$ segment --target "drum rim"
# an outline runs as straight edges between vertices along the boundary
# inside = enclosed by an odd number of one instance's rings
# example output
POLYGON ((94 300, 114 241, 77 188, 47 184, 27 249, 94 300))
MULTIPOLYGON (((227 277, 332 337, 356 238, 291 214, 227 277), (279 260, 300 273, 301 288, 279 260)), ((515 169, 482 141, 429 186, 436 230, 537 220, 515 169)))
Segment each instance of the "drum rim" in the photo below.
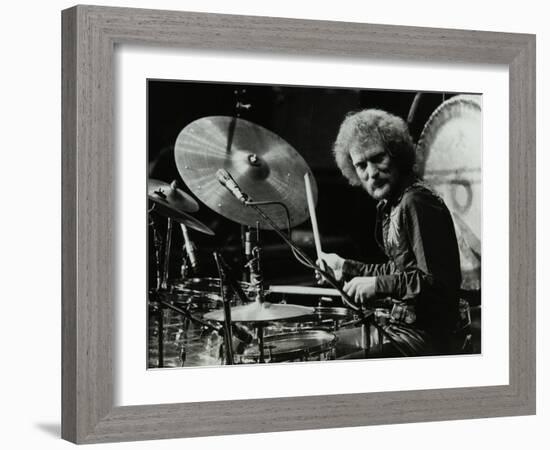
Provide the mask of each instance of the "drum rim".
MULTIPOLYGON (((335 333, 319 329, 308 329, 306 330, 297 330, 292 332, 269 335, 264 338, 264 345, 272 341, 280 341, 291 338, 297 338, 304 335, 323 335, 327 340, 316 345, 307 347, 302 346, 298 348, 281 352, 271 352, 268 348, 263 351, 269 361, 282 362, 302 356, 316 355, 321 354, 330 350, 334 347, 338 338, 335 333)), ((257 341, 253 347, 248 347, 241 356, 247 358, 254 360, 259 358, 259 349, 257 341)))

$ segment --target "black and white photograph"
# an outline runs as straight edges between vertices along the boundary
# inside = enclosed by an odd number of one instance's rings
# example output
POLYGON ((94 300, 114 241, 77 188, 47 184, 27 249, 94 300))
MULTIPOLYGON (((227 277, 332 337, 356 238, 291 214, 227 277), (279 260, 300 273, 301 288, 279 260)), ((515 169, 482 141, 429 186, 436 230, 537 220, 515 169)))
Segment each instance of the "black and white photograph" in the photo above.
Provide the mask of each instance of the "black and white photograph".
POLYGON ((367 88, 316 87, 153 79, 147 80, 147 226, 148 296, 147 369, 228 365, 319 362, 324 364, 353 359, 428 357, 481 354, 482 94, 466 92, 421 92, 367 88))

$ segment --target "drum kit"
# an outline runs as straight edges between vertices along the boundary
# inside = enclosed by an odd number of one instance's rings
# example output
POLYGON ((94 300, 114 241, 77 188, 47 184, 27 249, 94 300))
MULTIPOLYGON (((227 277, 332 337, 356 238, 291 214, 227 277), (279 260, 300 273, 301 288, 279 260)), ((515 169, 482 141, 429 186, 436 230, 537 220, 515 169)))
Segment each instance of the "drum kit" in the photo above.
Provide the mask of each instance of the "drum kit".
POLYGON ((291 239, 291 229, 309 218, 312 206, 306 201, 317 201, 317 187, 312 172, 300 154, 279 136, 264 128, 238 117, 213 116, 196 120, 182 130, 176 140, 174 154, 177 169, 189 190, 207 207, 224 217, 241 225, 244 231, 243 245, 245 281, 235 279, 234 270, 217 250, 212 253, 218 272, 217 278, 195 278, 185 275, 176 279, 169 277, 173 229, 179 223, 185 243, 186 263, 193 269, 197 263, 195 248, 189 237, 189 230, 214 237, 214 231, 193 216, 199 209, 199 203, 175 184, 151 179, 148 184, 149 215, 154 234, 153 242, 156 266, 156 284, 149 291, 149 308, 151 315, 149 334, 149 367, 243 364, 333 359, 337 357, 338 328, 353 327, 362 333, 361 343, 366 355, 369 349, 371 312, 359 308, 341 290, 330 274, 318 267, 291 239), (262 276, 260 239, 255 238, 260 229, 274 231, 290 248, 296 258, 313 271, 318 270, 333 288, 299 286, 267 286, 262 276), (285 303, 285 294, 315 296, 329 301, 335 297, 341 298, 345 307, 312 307, 285 303), (158 230, 159 217, 166 222, 166 232, 158 230), (166 351, 179 353, 177 358, 164 357, 166 351))

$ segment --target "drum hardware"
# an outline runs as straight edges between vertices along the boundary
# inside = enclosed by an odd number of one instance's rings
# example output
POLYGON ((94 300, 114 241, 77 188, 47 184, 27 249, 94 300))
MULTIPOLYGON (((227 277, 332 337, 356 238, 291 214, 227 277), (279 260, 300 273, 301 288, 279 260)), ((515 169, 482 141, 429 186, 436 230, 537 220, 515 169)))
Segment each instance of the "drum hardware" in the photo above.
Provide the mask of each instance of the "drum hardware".
MULTIPOLYGON (((216 251, 213 254, 219 274, 220 280, 220 295, 222 300, 223 308, 224 320, 223 324, 224 338, 225 361, 227 365, 234 365, 232 340, 231 317, 231 308, 230 303, 224 291, 224 281, 231 277, 222 267, 221 256, 216 251)), ((234 286, 238 286, 236 282, 234 286)))
POLYGON ((250 277, 250 281, 251 285, 255 291, 256 295, 256 301, 261 303, 264 301, 264 297, 263 278, 261 273, 260 260, 260 246, 255 246, 252 251, 252 258, 248 262, 245 267, 249 269, 250 277))
POLYGON ((337 338, 334 334, 323 330, 306 330, 272 335, 263 337, 263 342, 258 341, 246 349, 239 357, 241 363, 254 362, 260 362, 261 358, 270 363, 290 361, 307 361, 311 358, 321 357, 331 352, 336 344, 337 338))
POLYGON ((245 271, 244 275, 244 279, 251 282, 252 285, 259 285, 262 281, 260 263, 260 239, 259 222, 256 222, 255 234, 253 236, 251 227, 241 225, 244 229, 243 240, 244 257, 246 262, 244 266, 245 271))
POLYGON ((158 367, 164 367, 164 321, 163 310, 161 306, 161 302, 158 293, 159 293, 158 289, 152 292, 149 292, 149 301, 152 306, 153 312, 157 314, 157 318, 158 358, 158 367))
POLYGON ((252 108, 252 104, 248 103, 245 103, 245 98, 247 91, 243 88, 234 90, 235 100, 235 116, 239 118, 243 111, 248 111, 252 108))
MULTIPOLYGON (((152 229, 153 233, 153 244, 154 248, 155 268, 155 286, 156 290, 159 290, 161 285, 161 276, 160 259, 160 255, 162 247, 162 241, 154 220, 150 213, 149 217, 149 225, 152 229)), ((150 212, 154 209, 154 205, 149 211, 150 212)))
MULTIPOLYGON (((245 226, 273 230, 289 247, 297 259, 312 270, 318 271, 334 289, 333 295, 340 297, 347 308, 358 315, 357 324, 362 326, 363 347, 366 354, 370 346, 368 332, 372 322, 373 314, 354 304, 331 274, 324 267, 320 268, 290 239, 290 229, 310 218, 308 212, 317 202, 317 185, 305 160, 284 140, 268 130, 238 117, 213 116, 199 119, 186 126, 179 134, 175 144, 174 153, 177 168, 181 176, 194 194, 211 209, 230 220, 245 226), (306 174, 309 182, 307 189, 304 180, 306 174), (289 228, 288 236, 281 228, 289 228)), ((260 245, 255 252, 250 242, 252 236, 249 228, 241 232, 244 236, 245 255, 250 254, 250 281, 255 283, 255 302, 230 308, 226 299, 222 309, 206 313, 203 319, 225 322, 225 334, 230 334, 230 322, 252 322, 257 334, 259 362, 265 362, 264 350, 270 350, 263 344, 271 345, 264 336, 264 325, 268 322, 279 321, 311 314, 314 309, 295 305, 273 304, 265 301, 260 268, 260 245)), ((231 277, 227 269, 222 281, 229 284, 231 277)), ((226 335, 225 342, 231 344, 231 340, 226 335)), ((222 299, 225 292, 220 288, 222 299)))
POLYGON ((182 270, 182 277, 186 277, 188 271, 186 270, 189 265, 193 273, 196 273, 198 269, 198 262, 195 251, 196 248, 194 244, 191 240, 189 236, 188 228, 184 223, 180 223, 184 239, 184 248, 186 257, 184 267, 186 268, 182 270))
MULTIPOLYGON (((258 359, 260 363, 265 363, 264 346, 264 330, 265 322, 297 317, 312 313, 314 309, 293 305, 287 305, 273 304, 264 301, 263 287, 261 282, 254 286, 256 293, 254 302, 230 308, 229 302, 224 300, 224 306, 223 311, 217 310, 204 315, 204 319, 224 322, 225 337, 225 343, 228 348, 226 358, 229 362, 234 360, 229 357, 233 357, 231 329, 231 322, 251 322, 254 324, 259 347, 259 355, 258 359)), ((220 279, 226 281, 243 302, 247 299, 246 295, 239 284, 230 273, 229 266, 218 253, 214 252, 214 256, 220 273, 220 279)), ((221 293, 222 297, 226 297, 222 288, 221 293)))
MULTIPOLYGON (((327 270, 317 267, 303 251, 291 241, 289 237, 283 232, 267 213, 263 211, 260 207, 270 202, 254 202, 250 196, 242 191, 233 178, 226 170, 220 169, 218 172, 218 181, 235 197, 246 206, 248 206, 255 210, 281 239, 289 246, 296 257, 305 265, 319 272, 339 293, 342 300, 347 307, 353 310, 358 314, 362 329, 362 347, 367 357, 370 347, 370 336, 369 331, 372 323, 373 313, 369 312, 365 313, 362 308, 353 304, 353 300, 345 293, 331 274, 327 270)), ((260 359, 263 359, 263 350, 261 337, 263 339, 263 328, 259 326, 259 337, 260 359)))
MULTIPOLYGON (((353 310, 359 313, 362 309, 354 305, 352 300, 341 288, 332 275, 325 270, 318 268, 309 257, 297 246, 291 240, 279 227, 269 215, 260 207, 272 202, 253 202, 249 195, 243 194, 247 196, 244 205, 250 207, 256 211, 279 237, 288 245, 296 257, 304 264, 312 269, 319 271, 334 288, 339 292, 340 296, 346 305, 353 310)), ((225 171, 226 173, 236 186, 236 184, 230 174, 225 171)), ((228 190, 231 188, 226 186, 228 190)), ((285 211, 288 212, 285 207, 285 211)))
MULTIPOLYGON (((225 116, 212 116, 199 119, 186 126, 177 137, 174 150, 176 165, 180 175, 194 195, 214 211, 239 224, 254 227, 258 220, 257 214, 245 206, 230 193, 216 182, 216 173, 221 167, 233 174, 242 188, 259 200, 271 199, 275 201, 284 203, 290 212, 290 226, 294 227, 308 219, 305 188, 303 181, 304 173, 312 173, 304 159, 291 145, 274 133, 258 125, 240 118, 225 116)), ((287 227, 287 218, 284 211, 272 205, 267 208, 275 223, 280 227, 287 227)), ((312 175, 312 195, 316 202, 317 196, 317 187, 312 175)), ((270 229, 270 225, 260 221, 259 228, 270 229)))
POLYGON ((159 180, 153 179, 148 179, 148 198, 160 206, 165 212, 165 214, 172 215, 175 213, 182 213, 197 212, 199 208, 198 203, 190 196, 176 186, 177 184, 176 179, 169 184, 159 180))
MULTIPOLYGON (((193 248, 188 235, 187 227, 191 228, 209 235, 214 235, 213 231, 199 221, 186 213, 195 212, 199 210, 199 205, 192 197, 176 187, 176 180, 169 184, 162 181, 151 179, 148 182, 148 198, 153 202, 153 206, 149 210, 149 214, 157 212, 166 217, 167 221, 166 235, 164 243, 164 260, 163 271, 159 288, 165 290, 168 288, 168 281, 170 261, 171 244, 174 221, 180 223, 185 241, 186 252, 191 265, 195 270, 197 263, 193 248)), ((157 239, 154 245, 158 245, 159 240, 157 239)))
POLYGON ((207 226, 189 214, 198 211, 199 205, 192 197, 176 187, 176 180, 169 184, 159 180, 148 179, 148 199, 153 202, 153 207, 149 209, 149 213, 156 212, 163 216, 171 218, 177 222, 202 233, 213 236, 215 233, 207 226))
MULTIPOLYGON (((149 223, 153 230, 153 243, 155 251, 156 273, 156 290, 149 295, 152 303, 157 303, 154 309, 158 316, 158 363, 160 368, 164 366, 164 307, 176 310, 168 302, 160 300, 156 297, 169 291, 169 272, 171 256, 173 225, 175 220, 181 225, 186 245, 186 253, 191 265, 196 267, 197 263, 192 245, 188 235, 187 227, 191 228, 209 235, 214 235, 213 231, 199 221, 188 214, 188 212, 196 212, 199 207, 197 202, 190 196, 178 188, 175 180, 169 184, 158 180, 150 179, 148 183, 148 198, 153 204, 149 210, 149 223), (153 216, 155 212, 165 216, 167 220, 166 234, 164 241, 164 260, 161 271, 160 256, 162 249, 162 240, 153 216)), ((193 317, 188 313, 182 313, 183 309, 178 312, 188 318, 193 317)))
MULTIPOLYGON (((169 309, 181 315, 184 319, 192 322, 212 331, 220 332, 222 327, 218 326, 206 321, 200 319, 191 314, 189 310, 181 308, 165 300, 159 300, 159 310, 162 317, 163 311, 162 307, 169 309)), ((164 341, 164 319, 162 319, 159 328, 159 367, 164 367, 164 346, 160 343, 164 341)), ((184 365, 187 355, 186 345, 183 345, 180 354, 180 358, 182 362, 182 366, 184 365)))
POLYGON ((167 227, 165 243, 165 248, 163 274, 161 284, 161 289, 166 290, 168 287, 169 265, 170 261, 171 243, 173 221, 171 217, 167 217, 167 227))

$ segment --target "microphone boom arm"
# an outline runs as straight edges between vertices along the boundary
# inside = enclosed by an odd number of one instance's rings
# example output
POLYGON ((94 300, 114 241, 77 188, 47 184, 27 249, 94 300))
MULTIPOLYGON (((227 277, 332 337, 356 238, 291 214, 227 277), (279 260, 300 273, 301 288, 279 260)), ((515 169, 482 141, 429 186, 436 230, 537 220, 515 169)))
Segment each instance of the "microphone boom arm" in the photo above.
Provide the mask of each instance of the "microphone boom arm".
MULTIPOLYGON (((272 228, 287 245, 291 248, 312 267, 316 267, 316 265, 307 254, 306 254, 295 244, 291 241, 277 225, 265 212, 249 198, 244 203, 245 206, 252 207, 272 228)), ((320 268, 316 268, 321 274, 340 294, 344 303, 348 307, 361 315, 365 315, 362 309, 353 304, 352 299, 345 293, 331 274, 320 268)))

